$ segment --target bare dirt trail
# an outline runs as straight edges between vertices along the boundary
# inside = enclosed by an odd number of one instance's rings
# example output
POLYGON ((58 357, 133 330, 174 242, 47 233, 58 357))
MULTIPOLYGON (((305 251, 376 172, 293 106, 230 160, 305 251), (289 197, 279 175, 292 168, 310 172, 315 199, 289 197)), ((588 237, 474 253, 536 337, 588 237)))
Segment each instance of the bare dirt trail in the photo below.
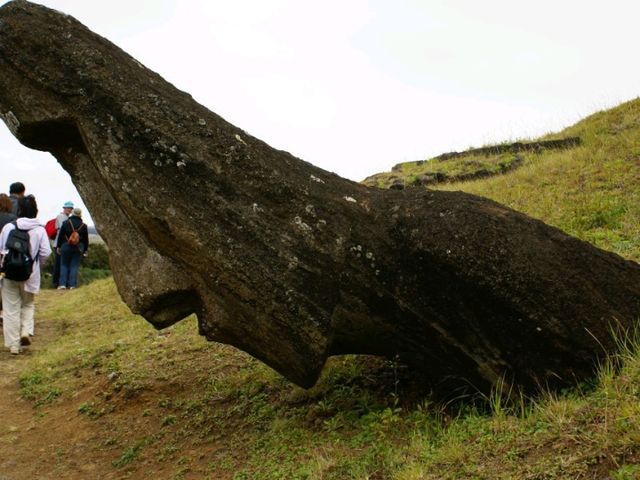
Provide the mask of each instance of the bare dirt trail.
MULTIPOLYGON (((38 312, 46 311, 49 304, 57 301, 58 293, 48 292, 38 296, 36 311, 36 335, 33 342, 24 353, 17 356, 11 354, 0 344, 0 354, 0 480, 122 480, 141 480, 153 476, 157 478, 175 478, 173 465, 163 463, 154 458, 148 458, 117 468, 112 463, 120 457, 123 448, 115 448, 109 440, 119 436, 136 439, 145 427, 139 423, 149 419, 140 414, 141 410, 155 408, 158 399, 152 395, 144 406, 137 405, 136 401, 128 402, 119 414, 95 421, 80 413, 78 406, 94 399, 97 391, 104 387, 95 379, 88 379, 79 391, 65 391, 52 402, 39 407, 35 406, 33 401, 23 398, 20 391, 20 377, 31 369, 38 356, 47 345, 55 341, 60 329, 55 321, 39 317, 38 312)), ((205 466, 180 478, 203 478, 205 466)))
POLYGON ((27 347, 23 353, 17 356, 9 354, 7 348, 2 348, 0 354, 0 480, 10 480, 26 478, 34 473, 30 467, 32 463, 29 459, 42 455, 40 444, 31 444, 28 440, 38 428, 37 412, 31 402, 22 398, 19 389, 19 378, 29 362, 37 353, 41 346, 51 340, 53 327, 47 323, 37 320, 37 333, 31 346, 27 347))
POLYGON ((14 450, 14 446, 19 439, 22 433, 32 428, 33 416, 33 409, 30 403, 20 398, 17 382, 24 365, 27 355, 15 357, 10 355, 4 348, 0 355, 0 475, 0 479, 13 478, 9 473, 18 467, 17 460, 14 450))
POLYGON ((78 417, 77 410, 70 405, 61 408, 45 409, 35 408, 32 401, 24 399, 21 395, 19 381, 21 375, 43 347, 54 339, 57 327, 52 322, 38 317, 36 309, 36 335, 32 344, 20 355, 10 355, 7 349, 0 350, 0 480, 68 479, 113 478, 100 471, 101 459, 95 458, 95 452, 87 452, 85 448, 93 435, 90 429, 83 428, 84 421, 78 417))

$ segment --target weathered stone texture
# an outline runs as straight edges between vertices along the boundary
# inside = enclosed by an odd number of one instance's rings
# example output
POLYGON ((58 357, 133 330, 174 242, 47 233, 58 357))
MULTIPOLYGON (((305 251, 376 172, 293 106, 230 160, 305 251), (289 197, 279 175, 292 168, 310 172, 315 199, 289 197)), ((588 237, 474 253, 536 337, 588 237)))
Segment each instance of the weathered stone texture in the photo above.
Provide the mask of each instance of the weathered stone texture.
POLYGON ((539 384, 561 385, 592 373, 595 360, 613 347, 611 325, 630 327, 640 312, 640 267, 489 200, 458 192, 437 192, 420 189, 383 191, 356 184, 274 149, 211 112, 69 16, 20 0, 0 7, 0 113, 14 135, 27 147, 51 152, 71 176, 110 249, 115 281, 125 302, 159 329, 196 312, 201 333, 209 339, 235 345, 267 363, 298 385, 313 385, 328 355, 355 353, 397 356, 424 372, 424 380, 443 390, 458 383, 485 390, 503 376, 531 390, 539 384))

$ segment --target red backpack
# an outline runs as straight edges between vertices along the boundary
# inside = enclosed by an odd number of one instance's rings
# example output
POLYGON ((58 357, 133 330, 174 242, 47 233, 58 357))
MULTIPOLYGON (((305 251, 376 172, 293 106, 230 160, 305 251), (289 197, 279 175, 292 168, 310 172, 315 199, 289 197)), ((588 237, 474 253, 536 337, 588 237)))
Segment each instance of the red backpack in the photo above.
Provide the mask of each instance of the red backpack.
POLYGON ((56 218, 54 218, 46 222, 45 226, 45 230, 49 239, 54 240, 56 237, 57 232, 56 225, 56 218))

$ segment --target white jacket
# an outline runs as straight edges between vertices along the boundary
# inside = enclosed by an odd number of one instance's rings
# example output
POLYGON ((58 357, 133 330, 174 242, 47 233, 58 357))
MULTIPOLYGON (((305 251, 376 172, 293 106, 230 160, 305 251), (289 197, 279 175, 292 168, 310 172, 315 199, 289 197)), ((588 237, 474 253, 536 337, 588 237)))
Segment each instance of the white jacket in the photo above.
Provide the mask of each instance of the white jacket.
MULTIPOLYGON (((38 219, 26 218, 20 218, 16 220, 19 229, 28 231, 30 240, 30 249, 31 257, 38 260, 34 262, 32 274, 29 279, 24 282, 24 290, 30 293, 37 294, 40 289, 40 267, 46 260, 51 253, 51 248, 49 244, 48 237, 44 228, 38 219)), ((10 231, 15 228, 13 223, 7 223, 0 233, 0 252, 4 255, 7 251, 6 244, 10 231)))

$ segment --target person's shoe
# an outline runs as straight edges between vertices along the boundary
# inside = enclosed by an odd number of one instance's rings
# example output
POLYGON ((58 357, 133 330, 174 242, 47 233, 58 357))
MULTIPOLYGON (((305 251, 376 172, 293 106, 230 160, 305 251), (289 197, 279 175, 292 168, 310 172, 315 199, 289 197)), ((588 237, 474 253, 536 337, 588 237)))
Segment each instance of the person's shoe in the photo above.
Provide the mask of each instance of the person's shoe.
POLYGON ((77 287, 69 287, 70 290, 72 290, 76 288, 77 287))
POLYGON ((21 344, 21 346, 27 346, 31 345, 31 341, 29 335, 24 335, 26 336, 21 336, 20 342, 21 344))
POLYGON ((64 286, 58 286, 57 289, 59 290, 63 290, 67 288, 64 286))
POLYGON ((12 355, 16 355, 20 354, 20 348, 18 347, 13 346, 11 347, 10 348, 10 354, 12 355))

